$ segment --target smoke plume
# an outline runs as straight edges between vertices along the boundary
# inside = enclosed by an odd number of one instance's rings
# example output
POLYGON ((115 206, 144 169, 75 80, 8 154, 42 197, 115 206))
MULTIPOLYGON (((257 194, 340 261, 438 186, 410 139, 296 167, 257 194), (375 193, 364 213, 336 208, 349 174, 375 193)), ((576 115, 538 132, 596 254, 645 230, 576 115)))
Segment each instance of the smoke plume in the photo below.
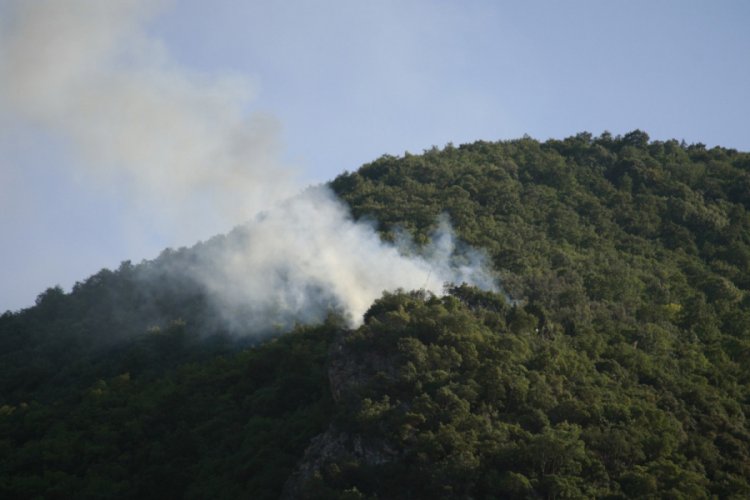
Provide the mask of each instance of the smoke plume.
POLYGON ((278 163, 277 127, 271 118, 247 112, 255 86, 246 78, 236 75, 215 76, 192 72, 171 60, 163 44, 146 33, 145 24, 157 11, 154 1, 132 0, 100 1, 92 0, 9 1, 0 12, 0 93, 1 109, 65 138, 79 155, 81 171, 75 173, 97 186, 116 185, 145 218, 159 217, 161 225, 204 233, 227 219, 237 222, 293 192, 291 172, 278 163))
POLYGON ((200 253, 193 272, 208 289, 210 297, 217 301, 225 323, 235 330, 250 327, 257 331, 288 327, 295 323, 308 323, 321 321, 329 310, 337 310, 345 314, 352 325, 358 324, 369 306, 384 290, 424 288, 439 294, 446 282, 476 284, 488 289, 494 288, 494 281, 487 271, 482 254, 467 248, 457 253, 455 239, 447 219, 440 222, 428 247, 416 249, 406 242, 396 245, 384 243, 372 225, 352 220, 348 209, 325 186, 308 189, 259 215, 230 234, 224 242, 200 253))
POLYGON ((353 221, 347 209, 326 187, 300 189, 291 170, 279 162, 278 128, 273 119, 248 112, 254 85, 246 78, 236 75, 217 77, 190 71, 174 62, 163 45, 143 28, 156 11, 153 1, 40 0, 35 2, 11 1, 0 10, 0 110, 64 137, 79 155, 77 174, 97 185, 119 186, 144 218, 161 221, 163 230, 174 235, 174 227, 196 238, 243 222, 221 245, 206 246, 187 271, 206 289, 223 318, 235 327, 267 329, 275 325, 319 320, 330 308, 345 312, 355 325, 375 298, 384 290, 424 288, 439 294, 445 282, 469 282, 488 288, 495 287, 479 253, 466 249, 458 253, 448 220, 441 220, 431 245, 417 250, 409 244, 394 245, 383 243, 370 225, 353 221))

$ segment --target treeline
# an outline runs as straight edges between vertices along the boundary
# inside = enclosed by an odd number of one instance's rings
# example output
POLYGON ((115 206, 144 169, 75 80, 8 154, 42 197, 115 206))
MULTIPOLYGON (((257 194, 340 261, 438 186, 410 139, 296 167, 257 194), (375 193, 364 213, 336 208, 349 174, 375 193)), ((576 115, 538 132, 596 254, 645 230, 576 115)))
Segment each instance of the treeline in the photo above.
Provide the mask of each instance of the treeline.
MULTIPOLYGON (((478 444, 460 457, 471 457, 473 466, 460 472, 477 481, 445 486, 455 496, 491 495, 500 480, 505 496, 565 497, 598 496, 748 497, 750 434, 746 418, 749 408, 750 306, 750 155, 732 150, 649 140, 647 134, 637 130, 622 137, 583 135, 541 143, 530 138, 498 143, 482 142, 396 158, 387 156, 333 181, 334 189, 353 206, 354 215, 375 218, 386 238, 400 225, 426 239, 436 215, 448 212, 461 239, 488 252, 502 274, 504 288, 519 304, 501 326, 489 328, 512 348, 499 356, 495 348, 480 348, 489 332, 466 341, 480 352, 479 362, 493 366, 507 388, 503 392, 491 378, 474 378, 470 385, 479 396, 461 397, 466 418, 499 418, 508 447, 505 460, 483 454, 482 445, 488 443, 478 428, 454 438, 478 444), (533 456, 534 442, 556 441, 570 456, 552 464, 533 456), (493 403, 482 398, 482 390, 505 394, 493 403), (530 392, 535 385, 543 392, 532 397, 530 392), (566 465, 576 455, 580 463, 566 465)), ((407 412, 402 403, 383 402, 390 389, 367 396, 374 404, 407 412)), ((436 327, 429 335, 409 333, 430 349, 446 327, 436 327)), ((426 418, 426 428, 435 433, 446 426, 426 418)), ((435 320, 407 318, 399 320, 429 325, 435 320)), ((438 475, 422 484, 441 486, 438 475)), ((464 366, 458 363, 459 379, 465 380, 464 366)), ((378 331, 399 329, 397 321, 378 331)), ((405 346, 394 340, 394 353, 405 346)), ((440 460, 434 455, 428 461, 434 466, 440 460)), ((460 336, 465 327, 450 331, 460 336)), ((434 496, 438 489, 420 493, 434 496)))
MULTIPOLYGON (((440 214, 448 214, 460 238, 490 255, 505 292, 495 295, 457 285, 442 299, 416 292, 387 294, 370 308, 362 327, 348 333, 333 314, 325 325, 303 327, 264 343, 237 340, 212 320, 209 295, 179 269, 192 265, 193 250, 166 251, 158 260, 98 273, 66 293, 54 288, 40 295, 36 307, 0 316, 0 496, 11 498, 177 497, 276 498, 284 491, 312 498, 750 498, 750 371, 750 216, 750 155, 727 149, 652 140, 636 130, 623 136, 581 134, 564 140, 481 142, 398 157, 386 156, 333 180, 331 186, 351 206, 354 217, 373 218, 386 239, 402 227, 424 243, 440 214)), ((203 245, 222 245, 223 236, 203 245)))
POLYGON ((337 192, 350 203, 356 216, 369 216, 379 221, 385 238, 397 226, 403 226, 425 239, 437 214, 448 212, 461 239, 488 252, 502 276, 503 286, 510 296, 542 311, 551 329, 567 334, 593 332, 606 343, 625 342, 649 350, 670 350, 677 339, 701 343, 706 360, 716 369, 746 381, 744 366, 750 359, 750 316, 748 311, 750 282, 750 154, 724 149, 649 140, 646 134, 637 130, 622 137, 579 135, 562 141, 552 140, 542 143, 528 138, 507 142, 473 144, 428 151, 422 156, 384 157, 332 182, 337 192))

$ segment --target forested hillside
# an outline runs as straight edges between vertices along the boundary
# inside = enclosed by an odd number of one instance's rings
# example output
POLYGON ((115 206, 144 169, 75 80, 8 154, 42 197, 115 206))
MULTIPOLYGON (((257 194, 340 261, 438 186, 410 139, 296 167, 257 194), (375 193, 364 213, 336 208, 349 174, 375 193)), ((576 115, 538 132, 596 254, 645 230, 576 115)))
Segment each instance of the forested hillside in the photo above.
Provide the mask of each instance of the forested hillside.
MULTIPOLYGON (((35 307, 0 317, 0 496, 11 498, 172 498, 612 498, 750 498, 750 296, 750 153, 653 140, 636 130, 623 136, 581 134, 564 140, 482 142, 400 157, 385 156, 331 182, 332 189, 350 205, 354 217, 372 219, 387 240, 403 229, 425 243, 441 214, 447 214, 461 240, 489 254, 504 291, 493 294, 455 283, 444 298, 419 291, 389 291, 369 309, 362 326, 352 331, 333 313, 323 325, 302 326, 263 342, 237 340, 209 321, 206 294, 175 272, 145 286, 139 278, 153 263, 123 266, 94 276, 68 294, 53 288, 41 295, 35 307)), ((161 255, 173 270, 190 262, 191 249, 161 255)))

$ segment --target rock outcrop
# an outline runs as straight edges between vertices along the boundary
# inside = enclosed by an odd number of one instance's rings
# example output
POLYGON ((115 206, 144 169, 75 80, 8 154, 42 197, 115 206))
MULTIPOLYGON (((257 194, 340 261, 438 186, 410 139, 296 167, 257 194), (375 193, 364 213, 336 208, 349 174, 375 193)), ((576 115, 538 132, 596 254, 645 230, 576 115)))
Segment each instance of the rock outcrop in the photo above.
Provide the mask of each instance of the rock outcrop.
MULTIPOLYGON (((322 478, 330 464, 355 461, 364 465, 379 465, 393 461, 400 454, 383 439, 367 437, 343 428, 334 420, 326 431, 312 439, 296 469, 285 483, 281 499, 295 499, 306 498, 308 485, 317 478, 322 478)), ((349 407, 357 404, 360 389, 377 374, 384 374, 393 370, 392 365, 384 356, 371 353, 356 353, 347 348, 346 337, 348 332, 342 332, 331 347, 329 354, 328 375, 332 397, 339 410, 344 411, 349 407)))

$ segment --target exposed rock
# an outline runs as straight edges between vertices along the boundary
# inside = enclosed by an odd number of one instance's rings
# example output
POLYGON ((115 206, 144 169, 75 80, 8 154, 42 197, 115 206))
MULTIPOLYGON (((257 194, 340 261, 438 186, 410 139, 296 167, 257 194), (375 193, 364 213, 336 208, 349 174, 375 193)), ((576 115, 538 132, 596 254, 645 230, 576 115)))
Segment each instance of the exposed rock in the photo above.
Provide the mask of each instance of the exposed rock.
MULTIPOLYGON (((364 438, 362 435, 342 430, 332 423, 326 431, 312 439, 296 469, 286 481, 281 497, 283 499, 296 499, 305 498, 305 487, 313 478, 322 476, 327 465, 333 463, 343 463, 353 461, 368 465, 380 465, 394 460, 400 454, 383 439, 364 438)), ((335 403, 340 407, 357 400, 359 388, 379 373, 389 373, 394 369, 385 357, 370 353, 359 355, 346 348, 346 332, 342 332, 329 350, 328 373, 331 393, 335 403)))

